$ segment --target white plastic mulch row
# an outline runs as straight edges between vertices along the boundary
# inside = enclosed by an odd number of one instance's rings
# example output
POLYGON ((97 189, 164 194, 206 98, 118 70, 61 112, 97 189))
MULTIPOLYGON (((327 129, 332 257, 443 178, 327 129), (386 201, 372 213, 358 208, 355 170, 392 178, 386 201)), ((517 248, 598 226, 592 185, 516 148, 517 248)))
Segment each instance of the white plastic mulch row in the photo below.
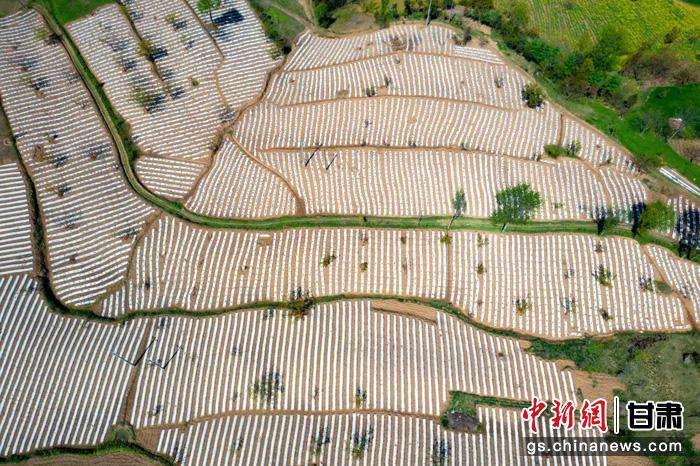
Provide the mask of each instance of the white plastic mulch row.
POLYGON ((679 292, 687 300, 695 322, 700 322, 700 266, 689 261, 683 261, 679 260, 667 250, 656 246, 649 246, 647 250, 651 257, 662 271, 668 280, 668 285, 679 292))
MULTIPOLYGON (((332 66, 307 70, 284 69, 273 77, 266 99, 282 105, 350 97, 366 97, 367 88, 379 93, 394 96, 423 96, 467 101, 505 108, 521 108, 525 105, 520 92, 526 81, 524 75, 512 67, 501 64, 494 64, 445 56, 406 53, 398 55, 372 57, 361 61, 352 61, 332 66)), ((305 46, 293 53, 293 57, 299 54, 317 54, 316 50, 305 46)))
POLYGON ((700 233, 700 207, 693 201, 683 196, 667 200, 667 205, 671 207, 675 213, 676 219, 675 223, 668 232, 673 238, 677 240, 684 236, 690 239, 697 238, 700 233))
POLYGON ((253 302, 286 300, 294 288, 310 289, 316 296, 346 293, 403 295, 436 298, 444 295, 446 276, 446 252, 438 240, 443 232, 351 229, 293 229, 275 233, 231 231, 195 228, 170 218, 163 218, 143 240, 135 255, 132 278, 128 283, 128 308, 149 310, 168 308, 182 308, 199 310, 228 308, 253 302), (366 272, 361 271, 363 263, 368 263, 366 272), (323 262, 326 257, 330 263, 325 268, 323 262))
MULTIPOLYGON (((307 214, 369 215, 376 216, 409 216, 452 215, 451 201, 459 189, 464 189, 467 203, 464 216, 489 217, 496 208, 496 194, 507 187, 526 182, 541 195, 543 204, 533 217, 544 220, 589 219, 600 207, 624 212, 645 199, 645 190, 637 179, 618 173, 613 176, 596 176, 596 172, 579 161, 566 158, 557 161, 541 162, 463 151, 453 151, 410 149, 403 150, 364 148, 349 149, 308 149, 301 151, 266 151, 258 154, 263 161, 276 169, 297 188, 305 202, 307 214)), ((197 194, 209 193, 210 198, 223 205, 233 196, 221 191, 214 193, 203 185, 197 194)), ((230 169, 220 167, 221 172, 235 173, 230 169)), ((217 171, 217 178, 230 179, 225 177, 217 171)), ((600 174, 607 174, 608 170, 602 169, 600 174)), ((205 179, 214 177, 210 174, 205 179)))
POLYGON ((27 189, 16 161, 0 165, 0 275, 31 272, 33 268, 32 232, 27 195, 27 189))
POLYGON ((0 457, 63 445, 92 445, 105 441, 108 429, 117 422, 133 367, 116 357, 115 353, 133 360, 145 332, 145 325, 142 320, 121 325, 106 325, 75 318, 58 316, 50 311, 37 290, 35 282, 25 275, 0 278, 0 457))
POLYGON ((216 89, 215 70, 221 58, 209 37, 201 27, 192 13, 181 0, 158 0, 147 5, 142 1, 127 2, 128 10, 140 35, 156 49, 166 54, 155 61, 162 80, 154 74, 151 63, 138 53, 138 39, 133 33, 125 16, 116 4, 99 9, 92 15, 71 24, 68 29, 96 77, 105 84, 104 88, 115 108, 130 124, 134 140, 142 150, 164 156, 172 156, 195 160, 205 160, 209 155, 209 145, 221 121, 219 116, 227 112, 216 89), (162 100, 147 110, 139 100, 139 94, 158 95, 162 100), (165 19, 171 16, 184 25, 177 29, 165 19))
POLYGON ((687 330, 689 326, 678 295, 643 290, 642 284, 650 280, 661 280, 637 242, 622 238, 598 238, 585 235, 500 235, 459 232, 452 233, 452 245, 449 249, 439 240, 445 232, 426 230, 412 231, 349 229, 293 229, 272 233, 210 230, 191 227, 168 218, 159 221, 136 250, 134 272, 119 301, 122 306, 102 310, 109 314, 131 311, 182 308, 195 310, 224 309, 253 303, 285 300, 296 287, 311 290, 314 296, 339 295, 395 295, 447 299, 478 321, 499 328, 505 328, 550 338, 575 338, 590 334, 608 334, 626 330, 663 331, 687 330), (595 275, 601 265, 611 273, 611 286, 602 286, 595 275), (520 300, 526 301, 529 309, 519 313, 516 304, 520 300), (448 272, 448 252, 452 258, 452 271, 448 272), (483 273, 479 273, 478 263, 483 263, 483 273))
POLYGON ((452 302, 476 320, 497 328, 503 328, 556 338, 571 338, 633 330, 656 331, 672 331, 689 330, 690 324, 685 317, 681 301, 677 296, 643 290, 642 280, 661 280, 637 242, 622 238, 598 238, 582 235, 482 235, 482 247, 476 234, 454 234, 455 257, 452 294, 452 302), (611 273, 611 286, 603 286, 594 275, 601 265, 611 273), (528 309, 517 311, 516 300, 526 300, 528 309), (484 273, 478 274, 479 262, 483 265, 484 273))
POLYGON ((234 143, 226 141, 218 153, 214 155, 213 165, 198 187, 193 196, 188 199, 186 207, 195 212, 218 217, 232 217, 257 218, 295 215, 295 199, 286 184, 268 169, 253 161, 234 143))
MULTIPOLYGON (((469 103, 419 97, 394 97, 376 96, 353 100, 343 99, 292 106, 281 107, 265 101, 246 112, 236 125, 236 131, 243 144, 257 152, 282 148, 293 149, 323 147, 334 149, 338 146, 435 147, 460 148, 528 159, 543 153, 545 144, 558 144, 560 114, 547 104, 544 109, 530 109, 506 110, 469 103)), ((575 140, 581 143, 581 158, 596 166, 608 163, 628 172, 632 170, 627 158, 615 149, 599 144, 588 145, 590 140, 598 141, 596 133, 581 125, 574 136, 566 132, 565 144, 575 140)))
POLYGON ((391 54, 398 51, 439 54, 481 61, 494 64, 503 64, 502 59, 493 51, 482 48, 456 45, 453 39, 454 31, 444 26, 434 25, 427 27, 416 25, 392 25, 391 27, 374 32, 340 39, 323 38, 306 31, 297 41, 298 51, 291 56, 285 68, 292 70, 324 67, 391 54))
POLYGON ((0 95, 21 155, 33 179, 44 221, 52 283, 57 295, 64 303, 75 306, 88 305, 123 277, 136 234, 143 229, 146 219, 153 211, 130 190, 120 171, 117 155, 90 96, 61 45, 48 43, 40 39, 36 31, 47 27, 36 12, 22 12, 0 19, 0 95))
MULTIPOLYGON (((222 0, 219 7, 211 11, 217 27, 210 32, 225 57, 217 73, 218 82, 232 109, 236 110, 244 103, 256 97, 262 92, 268 73, 282 60, 277 55, 274 46, 266 34, 260 21, 245 0, 222 0), (225 18, 232 18, 227 22, 225 18)), ((186 0, 205 25, 211 25, 210 14, 199 12, 196 0, 186 0)))
POLYGON ((191 189, 197 178, 203 170, 204 166, 200 164, 186 160, 151 156, 145 156, 139 157, 135 165, 136 172, 142 183, 155 193, 163 197, 173 200, 182 199, 191 189))
POLYGON ((540 359, 522 350, 517 340, 486 333, 439 311, 434 322, 405 315, 380 311, 365 300, 316 305, 302 321, 285 316, 284 311, 250 310, 209 318, 161 318, 149 338, 157 341, 146 353, 146 358, 159 364, 147 364, 139 374, 131 422, 137 428, 186 422, 226 412, 259 409, 317 411, 354 410, 358 391, 364 392, 363 408, 439 416, 448 400, 450 389, 488 396, 529 401, 534 395, 544 399, 576 399, 571 371, 560 371, 553 362, 540 359), (279 375, 282 388, 269 403, 256 397, 250 389, 258 379, 272 373, 279 375))
MULTIPOLYGON (((472 466, 592 466, 607 465, 607 456, 574 456, 556 457, 524 456, 523 438, 529 434, 521 420, 519 411, 492 407, 477 407, 477 416, 482 425, 483 433, 474 434, 446 431, 434 420, 419 417, 373 414, 357 414, 235 415, 191 424, 185 429, 166 429, 161 431, 156 450, 173 458, 184 466, 231 465, 283 465, 298 464, 341 465, 409 464, 430 466, 435 464, 472 466), (361 438, 367 440, 366 448, 359 458, 353 457, 353 448, 361 438)), ((595 432, 577 428, 568 435, 593 439, 601 436, 595 432)), ((563 435, 541 422, 540 430, 551 436, 563 435)))

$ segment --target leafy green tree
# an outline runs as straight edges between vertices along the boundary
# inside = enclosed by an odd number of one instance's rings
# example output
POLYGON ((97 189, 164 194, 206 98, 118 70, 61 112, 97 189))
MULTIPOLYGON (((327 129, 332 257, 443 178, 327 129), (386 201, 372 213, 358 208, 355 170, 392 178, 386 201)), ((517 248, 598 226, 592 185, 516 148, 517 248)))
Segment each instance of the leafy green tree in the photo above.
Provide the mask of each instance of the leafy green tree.
POLYGON ((628 33, 623 29, 616 25, 610 24, 605 26, 598 38, 598 41, 591 52, 590 56, 597 70, 602 71, 611 71, 616 69, 619 64, 619 60, 621 56, 631 52, 631 45, 628 33))
POLYGON ((219 8, 221 4, 221 0, 197 0, 197 8, 201 14, 208 13, 208 14, 213 25, 214 23, 212 14, 212 10, 219 8))
POLYGON ((544 94, 541 88, 536 84, 532 83, 528 83, 523 87, 522 92, 522 97, 526 102, 527 106, 530 108, 536 108, 543 104, 544 100, 544 94))
POLYGON ((662 202, 657 200, 645 206, 645 207, 639 217, 636 233, 643 233, 652 230, 656 230, 663 231, 671 229, 674 225, 675 221, 675 213, 673 209, 662 202))
POLYGON ((535 191, 526 182, 521 184, 507 188, 496 194, 497 208, 491 215, 491 220, 497 224, 502 224, 503 231, 509 223, 525 223, 529 221, 534 211, 539 208, 542 202, 539 193, 535 191))
POLYGON ((593 216, 593 220, 595 221, 597 228, 597 233, 601 235, 614 229, 619 223, 619 217, 610 210, 606 208, 599 208, 594 211, 593 216))
POLYGON ((465 190, 461 189, 456 192, 455 196, 452 200, 452 205, 453 213, 448 229, 451 227, 455 219, 463 215, 463 213, 466 207, 466 200, 464 192, 465 190))

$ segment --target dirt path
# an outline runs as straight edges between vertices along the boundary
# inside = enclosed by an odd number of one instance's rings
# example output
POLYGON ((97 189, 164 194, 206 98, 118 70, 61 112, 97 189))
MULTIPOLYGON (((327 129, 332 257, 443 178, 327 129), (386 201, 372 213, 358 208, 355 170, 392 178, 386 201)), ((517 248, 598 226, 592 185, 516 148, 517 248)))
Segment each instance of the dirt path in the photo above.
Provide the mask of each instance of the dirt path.
POLYGON ((157 426, 143 428, 136 431, 136 439, 138 444, 142 445, 147 449, 152 450, 153 440, 159 438, 158 433, 163 430, 170 429, 186 429, 194 424, 226 418, 233 416, 262 416, 266 415, 275 416, 290 415, 313 416, 350 415, 354 414, 409 417, 413 418, 424 419, 434 422, 439 423, 439 417, 420 413, 402 412, 398 411, 360 408, 361 409, 327 410, 278 410, 270 409, 236 410, 221 412, 216 414, 198 417, 194 419, 180 423, 164 423, 157 426))
POLYGON ((270 172, 280 179, 287 187, 295 198, 296 210, 296 215, 301 216, 306 215, 305 201, 298 191, 295 186, 276 169, 266 164, 242 145, 235 136, 231 135, 230 140, 239 147, 240 150, 251 160, 262 168, 270 172))
POLYGON ((144 366, 145 354, 149 346, 152 342, 150 337, 153 326, 156 319, 148 319, 143 338, 138 348, 136 353, 139 358, 137 361, 133 361, 135 368, 132 373, 129 381, 125 398, 120 410, 119 418, 123 424, 128 424, 130 415, 132 412, 136 394, 136 387, 141 368, 144 366))

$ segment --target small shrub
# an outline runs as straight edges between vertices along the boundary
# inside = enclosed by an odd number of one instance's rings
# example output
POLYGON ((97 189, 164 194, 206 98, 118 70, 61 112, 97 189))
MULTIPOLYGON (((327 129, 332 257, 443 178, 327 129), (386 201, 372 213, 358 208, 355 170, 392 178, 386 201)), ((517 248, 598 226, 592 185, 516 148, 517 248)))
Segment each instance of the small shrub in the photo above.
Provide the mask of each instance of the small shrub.
POLYGON ((365 88, 365 95, 368 97, 372 97, 376 96, 376 90, 374 86, 370 86, 370 87, 365 88))
POLYGON ((286 304, 289 309, 289 315, 298 319, 306 316, 314 304, 313 297, 309 291, 303 291, 300 286, 290 293, 288 301, 286 304))
POLYGON ((336 257, 334 254, 327 254, 324 258, 323 257, 322 264, 324 268, 328 267, 333 261, 337 259, 337 255, 336 257))
POLYGON ((264 374, 253 383, 251 390, 253 398, 261 402, 266 405, 270 405, 274 406, 276 400, 279 393, 284 391, 282 376, 277 372, 271 371, 264 374))
POLYGON ((132 100, 148 112, 154 110, 163 99, 162 95, 159 94, 140 87, 137 87, 131 90, 131 96, 132 100))
POLYGON ((151 61, 155 60, 153 57, 155 48, 151 42, 145 39, 141 39, 137 45, 137 51, 136 49, 137 54, 151 61))
POLYGON ((196 87, 200 84, 199 80, 193 77, 190 77, 190 83, 192 87, 196 87))
POLYGON ((607 321, 611 320, 612 317, 611 316, 607 310, 603 308, 599 308, 598 311, 599 315, 603 318, 603 320, 607 321))
POLYGON ((594 271, 593 275, 602 286, 608 287, 612 286, 613 275, 612 272, 603 265, 599 265, 597 269, 594 271))
MULTIPOLYGON (((431 466, 444 466, 450 456, 451 450, 449 443, 446 441, 440 440, 436 440, 433 444, 431 454, 431 466)), ((442 418, 440 423, 443 423, 442 418)))
POLYGON ((440 238, 440 242, 448 246, 450 245, 452 240, 451 236, 447 233, 440 238))
POLYGON ((365 392, 367 391, 362 388, 357 388, 356 391, 354 399, 355 405, 356 408, 359 409, 365 407, 367 398, 367 393, 365 392))
POLYGON ((310 449, 311 454, 314 456, 319 456, 322 452, 325 446, 331 443, 331 439, 328 433, 327 428, 323 427, 319 432, 317 436, 312 439, 312 443, 310 449))
POLYGON ((548 156, 555 159, 561 156, 574 158, 578 158, 578 152, 580 151, 581 147, 580 143, 573 141, 567 147, 563 147, 559 145, 555 144, 548 144, 544 146, 544 153, 548 156))
POLYGON ((577 157, 581 149, 581 143, 577 141, 573 141, 567 146, 566 150, 569 156, 573 157, 577 157))
POLYGON ((605 247, 603 243, 599 241, 599 242, 596 243, 595 250, 596 253, 601 253, 606 251, 605 247))
POLYGON ((479 232, 477 235, 477 246, 480 248, 489 244, 489 238, 487 237, 482 236, 481 232, 480 234, 479 232))
POLYGON ((654 292, 655 290, 654 282, 652 278, 642 276, 641 278, 640 276, 640 286, 643 291, 649 291, 654 292))
POLYGON ((368 267, 368 262, 362 262, 359 267, 360 272, 362 272, 363 273, 367 271, 368 267))
POLYGON ((485 273, 485 268, 482 262, 477 265, 477 274, 482 275, 485 273))
POLYGON ((577 302, 575 297, 571 296, 569 297, 561 298, 560 303, 564 310, 564 314, 567 315, 576 311, 577 307, 577 302))
POLYGON ((517 314, 524 315, 527 311, 531 310, 531 303, 530 303, 528 298, 517 298, 515 301, 515 306, 517 314))
POLYGON ((361 432, 357 432, 353 433, 351 440, 351 453, 353 458, 358 460, 363 458, 365 452, 371 443, 372 439, 373 431, 371 429, 361 432))

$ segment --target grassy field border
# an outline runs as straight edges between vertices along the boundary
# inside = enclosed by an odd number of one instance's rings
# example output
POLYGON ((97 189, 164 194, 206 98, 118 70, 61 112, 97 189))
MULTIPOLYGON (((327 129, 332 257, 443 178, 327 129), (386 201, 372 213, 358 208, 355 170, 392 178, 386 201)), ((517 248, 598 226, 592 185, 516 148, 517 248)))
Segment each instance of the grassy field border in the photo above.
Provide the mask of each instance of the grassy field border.
POLYGON ((111 453, 124 452, 146 457, 150 460, 161 464, 165 466, 175 466, 175 464, 168 456, 156 454, 146 449, 137 443, 127 442, 108 441, 95 446, 87 447, 56 447, 47 449, 37 450, 27 453, 12 455, 5 457, 0 457, 0 464, 16 464, 33 459, 55 457, 63 455, 77 455, 89 457, 100 456, 111 453))

